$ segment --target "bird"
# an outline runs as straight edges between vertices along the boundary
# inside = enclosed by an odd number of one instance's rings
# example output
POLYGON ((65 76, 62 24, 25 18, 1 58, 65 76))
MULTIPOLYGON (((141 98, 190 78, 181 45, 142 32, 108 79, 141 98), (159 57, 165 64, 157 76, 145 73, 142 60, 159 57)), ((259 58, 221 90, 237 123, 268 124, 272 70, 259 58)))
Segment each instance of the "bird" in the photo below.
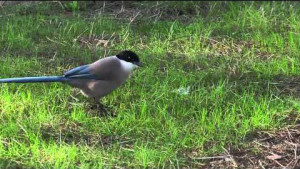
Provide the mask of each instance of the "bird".
POLYGON ((117 54, 112 56, 102 58, 90 64, 83 65, 66 71, 63 75, 59 76, 48 76, 30 77, 10 78, 4 79, 0 79, 0 83, 27 83, 50 82, 60 82, 68 84, 72 87, 80 89, 81 93, 85 96, 92 99, 101 105, 99 100, 103 97, 109 94, 125 83, 128 78, 130 74, 135 68, 139 67, 143 67, 143 63, 140 61, 139 57, 135 52, 128 50, 123 50, 117 54))

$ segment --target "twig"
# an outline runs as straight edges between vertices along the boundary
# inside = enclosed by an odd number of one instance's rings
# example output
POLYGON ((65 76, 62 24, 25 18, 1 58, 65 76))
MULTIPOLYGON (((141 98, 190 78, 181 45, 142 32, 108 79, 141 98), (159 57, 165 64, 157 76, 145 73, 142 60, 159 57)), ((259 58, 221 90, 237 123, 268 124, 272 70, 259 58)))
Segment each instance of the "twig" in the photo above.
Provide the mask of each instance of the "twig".
POLYGON ((273 161, 277 164, 281 166, 283 168, 287 168, 284 166, 276 160, 270 159, 273 161))
POLYGON ((294 151, 294 159, 296 160, 298 158, 297 155, 297 148, 299 144, 290 142, 285 140, 285 143, 295 146, 294 151))
POLYGON ((18 122, 19 123, 17 123, 20 128, 24 131, 27 136, 28 134, 28 133, 22 125, 18 122))
POLYGON ((298 157, 295 161, 295 163, 292 168, 295 168, 299 160, 299 159, 298 157))
POLYGON ((3 8, 5 1, 0 1, 0 7, 3 8))
POLYGON ((292 136, 291 133, 290 133, 288 128, 286 128, 288 135, 289 140, 291 141, 292 140, 292 136))
POLYGON ((265 168, 262 164, 261 160, 257 161, 259 162, 259 165, 263 168, 261 169, 265 169, 265 168))
POLYGON ((224 151, 228 154, 230 159, 233 164, 233 167, 236 167, 234 168, 238 167, 237 163, 236 162, 233 157, 232 157, 228 151, 228 150, 223 147, 224 151))
POLYGON ((46 36, 46 40, 47 39, 52 42, 55 43, 60 44, 64 46, 66 46, 66 44, 59 42, 57 42, 53 40, 46 36))
MULTIPOLYGON (((286 166, 287 169, 292 163, 296 161, 297 164, 297 159, 295 160, 291 160, 286 166)), ((294 168, 293 166, 292 168, 294 168)))
POLYGON ((189 157, 192 159, 196 160, 200 160, 215 159, 223 159, 230 158, 230 155, 225 155, 223 156, 219 156, 205 157, 189 157))
POLYGON ((270 146, 267 146, 260 143, 256 141, 253 141, 254 143, 258 145, 266 148, 270 148, 270 146))
POLYGON ((128 24, 131 24, 140 13, 140 10, 131 20, 130 18, 130 23, 128 24))
POLYGON ((94 22, 92 22, 91 25, 91 27, 89 35, 89 40, 91 40, 91 37, 93 32, 94 22))
POLYGON ((65 10, 65 8, 61 2, 59 1, 53 1, 51 2, 55 2, 59 3, 63 10, 65 10))

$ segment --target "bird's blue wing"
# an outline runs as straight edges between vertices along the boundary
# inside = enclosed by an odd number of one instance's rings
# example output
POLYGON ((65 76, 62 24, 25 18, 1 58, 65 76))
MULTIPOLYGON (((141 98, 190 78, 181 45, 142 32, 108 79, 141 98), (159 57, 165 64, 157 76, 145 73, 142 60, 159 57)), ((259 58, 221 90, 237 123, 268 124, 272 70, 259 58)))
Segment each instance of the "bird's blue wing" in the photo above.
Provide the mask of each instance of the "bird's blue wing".
POLYGON ((90 73, 89 65, 82 65, 84 66, 80 66, 72 69, 68 71, 64 74, 64 77, 73 78, 88 79, 98 79, 98 78, 90 73))
POLYGON ((65 72, 64 76, 67 77, 74 75, 80 74, 85 73, 83 74, 89 73, 88 66, 89 65, 82 65, 84 66, 80 66, 72 69, 66 72, 65 72))

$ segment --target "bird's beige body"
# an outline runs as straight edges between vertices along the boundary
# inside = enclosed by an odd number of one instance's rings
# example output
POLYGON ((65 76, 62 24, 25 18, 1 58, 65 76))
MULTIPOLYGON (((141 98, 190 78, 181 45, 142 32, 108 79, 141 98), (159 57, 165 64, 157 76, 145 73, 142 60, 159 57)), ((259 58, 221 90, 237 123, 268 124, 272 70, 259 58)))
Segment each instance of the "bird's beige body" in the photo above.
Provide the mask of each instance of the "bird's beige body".
POLYGON ((132 67, 123 61, 119 60, 116 56, 111 56, 99 60, 89 65, 90 73, 98 77, 99 79, 100 80, 88 79, 73 79, 68 81, 67 83, 72 86, 80 89, 83 94, 88 97, 94 98, 94 99, 98 100, 102 97, 110 93, 117 88, 123 84, 129 76, 130 72, 134 69, 134 65, 132 64, 132 67))

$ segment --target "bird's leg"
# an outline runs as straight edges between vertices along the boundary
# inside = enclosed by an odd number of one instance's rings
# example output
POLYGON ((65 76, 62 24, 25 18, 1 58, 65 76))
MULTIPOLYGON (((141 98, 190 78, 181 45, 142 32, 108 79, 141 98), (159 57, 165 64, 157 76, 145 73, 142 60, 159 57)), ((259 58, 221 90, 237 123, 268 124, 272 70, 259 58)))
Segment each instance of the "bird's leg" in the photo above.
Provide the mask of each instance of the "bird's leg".
POLYGON ((94 102, 96 103, 97 109, 100 109, 102 113, 103 112, 107 112, 107 110, 106 110, 104 105, 100 102, 100 99, 96 99, 94 96, 94 102))
POLYGON ((94 104, 92 108, 92 109, 96 109, 98 116, 106 116, 108 115, 115 116, 115 113, 111 113, 111 111, 107 109, 109 107, 107 107, 100 102, 100 99, 96 99, 94 96, 92 99, 93 100, 93 104, 94 104))

